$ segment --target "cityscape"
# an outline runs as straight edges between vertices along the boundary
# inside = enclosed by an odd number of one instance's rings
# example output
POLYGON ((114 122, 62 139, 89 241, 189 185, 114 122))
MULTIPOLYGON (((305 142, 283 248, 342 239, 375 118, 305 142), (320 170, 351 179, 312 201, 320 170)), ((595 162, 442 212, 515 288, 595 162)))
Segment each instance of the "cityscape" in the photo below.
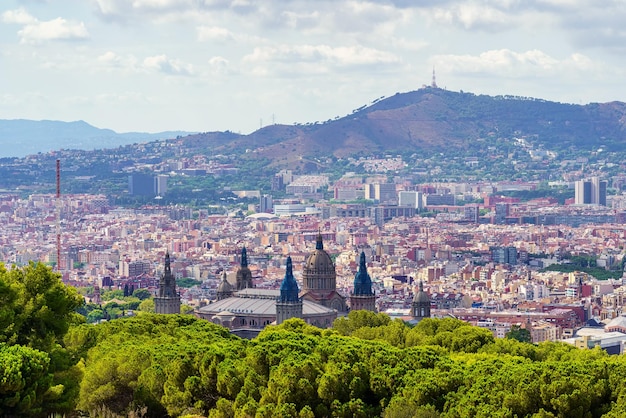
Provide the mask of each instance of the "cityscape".
MULTIPOLYGON (((0 160, 0 260, 0 362, 7 384, 0 383, 0 410, 12 416, 184 417, 398 417, 533 416, 547 410, 547 416, 621 416, 619 379, 626 336, 623 308, 626 228, 626 183, 622 149, 599 136, 597 145, 542 144, 537 135, 489 131, 465 148, 389 149, 351 155, 343 148, 325 150, 315 135, 296 144, 275 139, 291 127, 272 125, 248 137, 229 133, 206 133, 96 150, 59 150, 0 160), (502 395, 483 397, 494 385, 502 395)), ((376 106, 387 108, 410 98, 426 101, 438 96, 453 102, 475 96, 444 91, 433 84, 412 93, 378 101, 346 118, 353 121, 376 106)), ((516 105, 546 104, 525 98, 479 98, 497 110, 501 101, 516 105)), ((336 131, 343 129, 340 120, 293 129, 336 131)))
MULTIPOLYGON (((166 254, 174 279, 191 279, 194 286, 176 288, 182 304, 199 317, 222 324, 216 314, 223 311, 232 314, 228 327, 242 335, 254 335, 276 320, 275 310, 262 319, 252 320, 255 311, 240 308, 241 299, 232 301, 227 307, 211 306, 220 299, 219 286, 246 292, 268 292, 272 301, 277 298, 289 256, 299 289, 305 289, 307 259, 315 249, 318 236, 333 265, 333 286, 342 303, 329 309, 324 327, 349 311, 361 254, 365 258, 375 302, 369 309, 408 321, 416 321, 411 308, 420 284, 429 297, 431 317, 454 317, 488 329, 499 339, 516 326, 529 330, 532 342, 563 340, 575 345, 591 347, 598 345, 613 353, 622 353, 625 331, 621 326, 625 234, 623 198, 616 194, 607 195, 607 181, 596 177, 572 182, 573 196, 561 204, 549 197, 526 200, 500 195, 498 191, 531 190, 537 186, 531 182, 412 184, 408 178, 387 182, 379 176, 365 176, 348 173, 331 183, 325 175, 295 175, 289 170, 280 170, 271 180, 271 188, 279 193, 283 188, 287 196, 277 200, 256 190, 234 192, 259 202, 248 204, 247 213, 210 214, 207 210, 179 206, 112 207, 105 195, 64 195, 34 194, 25 199, 9 194, 1 196, 2 256, 6 264, 24 265, 31 261, 47 263, 62 274, 63 282, 84 290, 87 301, 103 304, 98 293, 114 289, 145 289, 157 297, 166 254), (242 251, 247 252, 245 265, 250 279, 244 287, 237 281, 242 268, 242 251), (338 201, 358 201, 362 203, 333 203, 315 199, 329 193, 338 201), (588 265, 571 264, 584 257, 588 265)), ((167 193, 167 175, 130 174, 128 193, 158 195, 167 193)), ((399 162, 392 158, 369 162, 393 171, 399 162)))
POLYGON ((626 129, 625 2, 457 0, 411 2, 398 0, 279 1, 275 0, 3 0, 0 17, 0 418, 626 418, 626 129))

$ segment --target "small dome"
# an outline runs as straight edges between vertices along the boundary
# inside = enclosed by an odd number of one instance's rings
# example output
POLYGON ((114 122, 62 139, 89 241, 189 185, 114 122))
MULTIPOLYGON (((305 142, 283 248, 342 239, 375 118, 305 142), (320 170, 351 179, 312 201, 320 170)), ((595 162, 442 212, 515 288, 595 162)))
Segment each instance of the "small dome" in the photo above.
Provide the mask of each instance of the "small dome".
POLYGON ((233 291, 233 287, 227 280, 227 278, 226 271, 223 271, 222 278, 222 279, 217 289, 218 294, 219 293, 226 293, 231 292, 233 291))
POLYGON ((416 303, 425 303, 430 304, 430 298, 428 294, 423 290, 423 284, 421 280, 419 283, 419 291, 414 295, 413 302, 416 303))

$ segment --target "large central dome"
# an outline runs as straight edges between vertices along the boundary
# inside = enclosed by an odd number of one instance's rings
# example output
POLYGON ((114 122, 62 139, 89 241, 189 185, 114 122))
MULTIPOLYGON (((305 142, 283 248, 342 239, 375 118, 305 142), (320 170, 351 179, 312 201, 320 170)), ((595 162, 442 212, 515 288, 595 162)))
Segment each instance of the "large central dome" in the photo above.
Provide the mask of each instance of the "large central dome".
POLYGON ((316 244, 316 248, 309 256, 306 261, 305 268, 311 272, 322 273, 322 272, 335 274, 335 267, 330 256, 323 248, 323 244, 321 235, 318 235, 316 244))
POLYGON ((320 231, 317 237, 316 246, 315 250, 310 254, 305 263, 302 274, 303 282, 303 286, 301 295, 303 299, 311 301, 336 310, 339 312, 346 312, 347 308, 344 297, 337 292, 336 287, 336 277, 335 266, 330 256, 323 248, 322 236, 320 231))
POLYGON ((331 292, 336 290, 336 276, 334 263, 328 253, 324 250, 321 233, 317 237, 316 248, 309 256, 306 261, 303 270, 303 291, 310 290, 319 291, 323 290, 331 292))

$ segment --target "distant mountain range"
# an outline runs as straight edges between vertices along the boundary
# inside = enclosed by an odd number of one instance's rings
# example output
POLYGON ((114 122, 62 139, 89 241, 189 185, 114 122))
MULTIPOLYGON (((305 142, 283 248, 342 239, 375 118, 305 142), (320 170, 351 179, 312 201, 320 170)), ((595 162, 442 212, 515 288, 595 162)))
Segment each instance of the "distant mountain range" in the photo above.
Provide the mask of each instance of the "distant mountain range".
POLYGON ((514 96, 491 96, 426 87, 413 92, 399 93, 387 98, 379 98, 354 110, 351 114, 321 122, 292 125, 270 125, 248 135, 241 135, 230 132, 210 132, 195 134, 184 132, 164 132, 156 134, 136 133, 119 134, 107 129, 98 129, 82 121, 69 123, 48 121, 0 120, 0 144, 4 145, 0 155, 17 156, 60 149, 98 149, 181 136, 183 144, 193 152, 217 152, 227 154, 250 152, 273 161, 274 166, 293 166, 298 160, 328 156, 342 157, 360 155, 364 156, 392 152, 468 151, 477 141, 488 139, 491 146, 510 141, 523 141, 531 146, 549 150, 626 151, 626 103, 616 102, 581 105, 559 103, 538 99, 514 96))
POLYGON ((23 157, 27 155, 63 149, 72 149, 87 150, 111 148, 135 143, 146 142, 162 139, 168 139, 191 134, 190 132, 174 131, 155 133, 142 133, 138 132, 126 133, 117 133, 113 130, 97 128, 83 121, 67 122, 43 120, 37 121, 20 119, 14 120, 0 120, 0 157, 23 157))

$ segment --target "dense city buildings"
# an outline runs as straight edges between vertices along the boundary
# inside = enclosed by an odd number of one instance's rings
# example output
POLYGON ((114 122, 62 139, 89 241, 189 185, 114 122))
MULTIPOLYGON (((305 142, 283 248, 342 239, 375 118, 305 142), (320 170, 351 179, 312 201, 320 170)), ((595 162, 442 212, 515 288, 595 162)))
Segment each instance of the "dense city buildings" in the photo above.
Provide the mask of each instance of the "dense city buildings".
MULTIPOLYGON (((434 317, 453 316, 489 329, 499 337, 515 326, 527 327, 535 341, 581 338, 590 319, 606 324, 622 317, 626 291, 622 277, 626 228, 619 220, 623 209, 609 205, 563 205, 546 198, 522 202, 490 195, 481 203, 472 203, 467 207, 479 209, 477 223, 473 210, 471 222, 462 205, 458 211, 429 209, 425 216, 397 211, 389 216, 376 217, 376 205, 317 202, 300 202, 305 209, 280 216, 265 214, 210 214, 207 210, 170 206, 126 209, 110 206, 102 195, 65 195, 57 205, 53 195, 32 195, 26 200, 10 194, 0 197, 0 255, 5 263, 22 265, 31 261, 48 262, 61 272, 64 282, 94 290, 85 297, 96 301, 102 292, 112 289, 147 289, 155 298, 155 311, 172 312, 160 298, 172 298, 195 309, 196 315, 243 334, 257 332, 265 326, 299 314, 300 301, 304 321, 323 327, 330 326, 334 319, 353 309, 369 309, 412 322, 423 315, 434 317), (61 258, 57 260, 55 219, 58 210, 61 218, 61 258), (172 288, 171 284, 186 278, 198 281, 196 286, 172 288), (582 259, 588 261, 562 271, 551 270, 550 265, 571 266, 582 259), (287 274, 287 256, 291 261, 291 274, 287 274)), ((423 187, 424 193, 456 189, 452 185, 423 187)), ((602 341, 603 335, 592 334, 587 342, 602 341)))

